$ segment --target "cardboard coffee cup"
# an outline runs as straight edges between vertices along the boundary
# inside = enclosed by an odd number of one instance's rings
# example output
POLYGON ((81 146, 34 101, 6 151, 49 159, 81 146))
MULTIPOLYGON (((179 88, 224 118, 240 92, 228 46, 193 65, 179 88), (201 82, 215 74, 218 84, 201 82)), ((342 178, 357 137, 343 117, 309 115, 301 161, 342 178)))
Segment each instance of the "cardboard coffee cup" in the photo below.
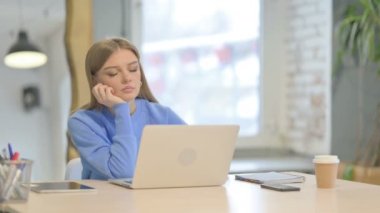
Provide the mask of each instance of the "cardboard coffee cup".
POLYGON ((313 160, 314 165, 315 169, 315 174, 317 182, 317 187, 320 188, 333 188, 335 187, 335 183, 337 178, 339 161, 338 157, 335 155, 317 155, 313 160))

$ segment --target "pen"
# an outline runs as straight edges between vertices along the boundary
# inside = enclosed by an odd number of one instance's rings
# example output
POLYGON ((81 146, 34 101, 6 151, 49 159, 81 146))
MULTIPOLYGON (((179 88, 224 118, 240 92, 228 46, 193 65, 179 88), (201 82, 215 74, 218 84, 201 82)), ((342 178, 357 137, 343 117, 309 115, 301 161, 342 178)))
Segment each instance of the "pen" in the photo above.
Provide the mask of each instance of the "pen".
POLYGON ((14 165, 13 164, 9 165, 9 168, 6 174, 6 178, 4 182, 2 193, 1 197, 7 199, 8 194, 7 196, 9 190, 11 187, 13 180, 15 177, 17 173, 18 168, 14 165))
POLYGON ((8 143, 9 159, 12 159, 13 155, 13 152, 12 147, 10 143, 8 143))
POLYGON ((1 163, 0 166, 0 186, 2 187, 4 186, 3 183, 6 179, 7 177, 7 168, 4 168, 6 167, 5 165, 3 166, 1 163))
POLYGON ((19 152, 16 151, 13 155, 11 159, 12 160, 18 160, 19 158, 19 152))
POLYGON ((7 160, 8 159, 7 152, 6 148, 3 148, 2 153, 4 159, 7 160))
POLYGON ((17 180, 18 180, 21 174, 21 170, 16 168, 14 165, 11 165, 11 166, 6 182, 5 182, 2 194, 2 198, 6 200, 8 200, 13 192, 14 191, 14 187, 16 187, 17 180))

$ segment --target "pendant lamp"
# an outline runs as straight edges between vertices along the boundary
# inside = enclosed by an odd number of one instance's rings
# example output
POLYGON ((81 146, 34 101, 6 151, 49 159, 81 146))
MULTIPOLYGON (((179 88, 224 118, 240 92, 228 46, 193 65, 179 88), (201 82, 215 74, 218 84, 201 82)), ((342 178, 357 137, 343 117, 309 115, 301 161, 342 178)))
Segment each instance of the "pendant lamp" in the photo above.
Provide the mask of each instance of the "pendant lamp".
POLYGON ((47 61, 47 56, 39 50, 36 46, 29 42, 27 34, 25 30, 20 30, 18 35, 18 39, 16 43, 12 45, 4 59, 4 63, 8 66, 12 68, 21 69, 29 69, 38 67, 44 65, 47 61))

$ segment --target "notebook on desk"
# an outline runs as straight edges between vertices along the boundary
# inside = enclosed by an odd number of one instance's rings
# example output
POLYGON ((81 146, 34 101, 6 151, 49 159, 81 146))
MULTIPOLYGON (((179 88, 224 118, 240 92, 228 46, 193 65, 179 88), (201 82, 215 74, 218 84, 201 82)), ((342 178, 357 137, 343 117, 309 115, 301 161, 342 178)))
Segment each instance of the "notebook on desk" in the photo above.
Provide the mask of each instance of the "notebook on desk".
POLYGON ((224 184, 227 179, 231 160, 232 160, 239 129, 239 125, 149 125, 144 128, 142 136, 133 180, 129 179, 109 179, 111 183, 120 185, 135 189, 142 188, 158 188, 181 187, 216 186, 224 184))
POLYGON ((281 172, 277 172, 271 171, 273 172, 258 172, 254 173, 242 174, 235 175, 235 179, 238 180, 255 183, 260 184, 280 184, 297 183, 301 183, 305 181, 305 177, 300 175, 295 175, 281 172))

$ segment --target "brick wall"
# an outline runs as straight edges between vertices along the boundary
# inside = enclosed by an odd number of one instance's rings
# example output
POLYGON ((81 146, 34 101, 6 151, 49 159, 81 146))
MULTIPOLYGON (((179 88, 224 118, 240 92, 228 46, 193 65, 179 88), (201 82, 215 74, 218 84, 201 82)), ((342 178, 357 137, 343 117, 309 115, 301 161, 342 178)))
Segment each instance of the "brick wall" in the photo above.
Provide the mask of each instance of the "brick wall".
POLYGON ((331 0, 289 0, 287 7, 287 17, 288 23, 285 42, 287 55, 286 68, 287 105, 286 116, 286 140, 294 150, 301 152, 310 154, 321 153, 326 153, 330 151, 330 95, 331 51, 331 0))

